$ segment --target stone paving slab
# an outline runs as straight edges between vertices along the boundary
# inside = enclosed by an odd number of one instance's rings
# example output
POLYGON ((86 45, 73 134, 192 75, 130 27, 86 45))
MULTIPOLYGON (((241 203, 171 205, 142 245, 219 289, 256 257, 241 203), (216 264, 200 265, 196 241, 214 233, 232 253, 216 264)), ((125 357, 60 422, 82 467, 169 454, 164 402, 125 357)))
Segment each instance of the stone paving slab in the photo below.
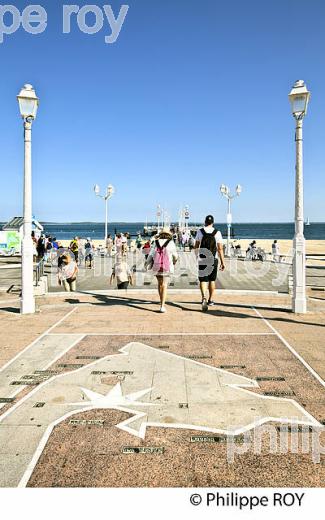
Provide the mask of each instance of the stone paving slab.
MULTIPOLYGON (((78 418, 70 416, 67 420, 69 428, 79 432, 78 486, 88 485, 87 469, 82 463, 88 455, 83 450, 85 429, 89 427, 98 443, 98 428, 107 455, 116 466, 114 471, 121 476, 109 486, 150 485, 171 485, 169 459, 173 458, 172 467, 179 464, 184 472, 181 460, 182 447, 172 436, 180 434, 173 429, 190 430, 191 423, 198 431, 192 435, 206 435, 214 431, 221 433, 223 429, 247 425, 257 417, 277 417, 280 424, 285 418, 308 424, 316 424, 316 420, 301 406, 297 408, 298 400, 275 397, 263 397, 263 382, 256 383, 257 374, 261 375, 260 366, 253 361, 259 359, 262 365, 272 371, 273 377, 283 376, 285 381, 276 383, 278 391, 294 392, 302 380, 308 385, 314 403, 323 390, 303 366, 291 355, 291 364, 277 355, 284 347, 276 336, 237 337, 221 336, 207 337, 202 345, 201 336, 182 337, 150 336, 144 338, 150 346, 137 341, 123 347, 121 354, 118 349, 125 343, 125 337, 103 336, 87 337, 68 351, 56 364, 74 360, 78 357, 85 357, 84 352, 95 352, 97 357, 113 350, 120 353, 94 361, 86 360, 84 368, 59 376, 35 389, 9 411, 1 421, 2 453, 11 467, 10 476, 4 475, 1 485, 14 486, 33 475, 32 480, 37 486, 72 485, 68 477, 76 468, 68 463, 71 446, 67 450, 64 467, 68 466, 57 481, 50 468, 61 463, 55 459, 63 457, 61 443, 52 443, 52 434, 43 453, 43 436, 49 424, 59 420, 55 433, 68 425, 63 416, 74 411, 78 418), (107 438, 113 425, 108 428, 98 417, 107 414, 105 407, 120 406, 119 410, 127 413, 125 430, 128 434, 125 446, 134 446, 134 436, 138 437, 136 446, 149 447, 148 440, 152 434, 157 435, 156 423, 161 429, 157 437, 162 435, 164 452, 139 455, 132 465, 137 464, 137 473, 143 477, 142 485, 137 477, 132 483, 129 479, 131 474, 120 470, 135 456, 128 452, 123 454, 120 447, 112 447, 112 452, 108 449, 107 438), (88 388, 101 396, 108 395, 114 386, 105 384, 106 371, 120 373, 129 372, 118 383, 122 389, 121 400, 112 405, 110 398, 106 405, 91 403, 92 413, 78 414, 78 408, 87 410, 88 395, 81 388, 88 388), (144 389, 148 391, 138 401, 123 404, 122 395, 129 395, 144 389), (154 467, 150 482, 146 484, 144 463, 150 458, 154 467), (42 448, 38 465, 34 471, 33 455, 41 442, 42 448), (166 437, 174 445, 174 452, 165 459, 166 437), (30 455, 31 471, 26 473, 26 454, 30 455), (243 363, 237 367, 233 365, 235 352, 240 352, 237 363, 243 363), (144 419, 148 424, 145 435, 141 435, 142 423, 144 419), (294 367, 298 378, 287 381, 294 367), (250 387, 250 391, 233 388, 229 385, 250 387), (46 403, 44 407, 34 408, 37 401, 46 403), (140 414, 140 419, 133 424, 133 414, 140 414), (228 370, 217 368, 221 366, 229 366, 228 370), (166 429, 172 428, 173 434, 168 433, 166 429), (188 407, 179 407, 180 401, 188 407), (206 429, 201 431, 200 425, 204 425, 206 429), (11 470, 16 465, 17 472, 11 470), (45 463, 47 470, 42 469, 45 463), (39 473, 41 480, 36 479, 39 473)), ((190 455, 190 473, 186 476, 188 485, 204 485, 205 479, 199 480, 199 472, 190 455)), ((94 471, 92 486, 106 485, 94 471)), ((195 453, 197 449, 187 437, 186 445, 191 443, 195 453)), ((123 429, 123 421, 114 425, 123 429)), ((69 434, 64 441, 65 445, 69 444, 69 434)), ((180 476, 180 483, 184 481, 184 476, 180 476)), ((221 457, 219 450, 214 456, 221 457)))
POLYGON ((220 305, 206 314, 201 313, 201 306, 199 302, 177 302, 167 305, 167 314, 162 316, 159 312, 159 305, 145 299, 129 300, 124 297, 112 298, 98 295, 92 305, 83 304, 77 305, 77 309, 72 318, 68 318, 52 331, 56 333, 77 333, 84 329, 86 333, 143 333, 149 330, 153 333, 168 332, 206 333, 225 332, 236 332, 241 333, 252 332, 269 332, 268 328, 256 315, 253 309, 249 308, 242 309, 235 306, 224 307, 220 305), (132 310, 132 319, 130 319, 130 310, 132 310))
POLYGON ((63 308, 53 305, 44 312, 40 310, 33 315, 20 315, 19 310, 19 299, 10 298, 8 303, 0 305, 0 358, 4 364, 10 361, 16 355, 20 354, 22 350, 34 341, 50 330, 52 326, 57 324, 69 314, 75 310, 72 307, 68 308, 63 308))
MULTIPOLYGON (((38 298, 39 314, 27 319, 0 306, 1 325, 4 332, 0 338, 0 361, 15 355, 40 335, 39 346, 35 355, 27 356, 30 371, 38 368, 43 355, 49 354, 48 367, 59 375, 36 387, 27 386, 18 394, 15 402, 5 404, 0 413, 1 458, 0 469, 2 486, 17 486, 21 473, 25 474, 24 486, 116 486, 251 486, 324 486, 324 455, 318 464, 314 464, 311 453, 270 454, 267 435, 263 437, 260 456, 251 451, 236 456, 234 464, 227 463, 225 436, 211 432, 211 423, 234 427, 238 421, 247 422, 250 416, 246 405, 253 402, 252 409, 263 398, 262 416, 272 415, 267 405, 276 403, 276 418, 293 415, 287 407, 299 405, 300 420, 325 421, 324 383, 320 382, 325 370, 325 355, 322 347, 325 307, 323 301, 309 301, 309 314, 297 317, 289 312, 290 299, 274 297, 219 295, 217 308, 204 315, 200 310, 198 293, 171 294, 166 317, 157 313, 157 298, 154 294, 134 293, 122 296, 81 294, 38 298), (103 408, 98 404, 84 413, 75 403, 82 401, 82 407, 95 396, 83 392, 82 387, 106 397, 106 405, 111 406, 114 399, 124 399, 126 393, 153 388, 124 410, 103 408), (134 374, 124 373, 126 359, 118 350, 131 343, 142 344, 157 352, 154 364, 138 351, 134 374), (221 368, 230 377, 258 382, 253 386, 235 391, 210 374, 221 368), (59 421, 44 444, 44 427, 67 407, 74 415, 59 421), (118 354, 113 359, 122 364, 104 374, 91 374, 113 354, 118 354), (226 404, 223 417, 212 413, 211 406, 220 402, 226 404), (175 428, 177 421, 193 423, 197 429, 175 428), (164 413, 148 404, 147 400, 162 401, 164 413), (143 439, 144 411, 153 424, 147 425, 143 439), (166 362, 174 353, 178 356, 176 365, 166 362), (238 391, 244 401, 231 398, 238 391), (65 345, 63 356, 59 360, 60 345, 65 345), (209 431, 199 430, 204 420, 209 431), (14 327, 15 335, 7 333, 9 327, 14 327), (81 340, 74 344, 76 334, 81 340), (156 426, 158 419, 165 425, 156 426), (122 422, 124 429, 117 428, 122 422)), ((299 430, 297 434, 301 446, 303 432, 299 430)), ((257 426, 251 431, 257 434, 262 427, 257 426)), ((282 421, 272 424, 282 428, 282 421)), ((319 434, 324 445, 324 433, 319 434)), ((10 301, 10 308, 18 304, 10 301)))
MULTIPOLYGON (((32 344, 30 348, 24 352, 10 363, 0 368, 0 398, 10 398, 16 396, 21 390, 25 388, 23 384, 12 385, 14 382, 27 383, 37 382, 39 375, 35 374, 35 370, 45 371, 56 359, 61 357, 67 349, 71 348, 75 343, 80 341, 83 336, 78 334, 70 336, 46 336, 32 344)), ((0 409, 5 406, 5 403, 0 403, 0 409)))

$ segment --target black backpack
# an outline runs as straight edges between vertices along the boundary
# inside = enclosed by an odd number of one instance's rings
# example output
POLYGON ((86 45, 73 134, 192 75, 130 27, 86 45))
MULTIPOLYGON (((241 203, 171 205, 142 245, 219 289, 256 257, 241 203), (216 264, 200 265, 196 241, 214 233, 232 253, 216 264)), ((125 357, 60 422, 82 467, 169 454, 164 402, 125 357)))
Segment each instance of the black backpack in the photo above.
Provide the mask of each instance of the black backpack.
POLYGON ((217 247, 215 237, 217 233, 217 232, 216 228, 212 233, 207 233, 203 227, 201 230, 202 235, 203 235, 200 246, 200 251, 206 249, 204 250, 208 250, 215 256, 217 252, 217 247))

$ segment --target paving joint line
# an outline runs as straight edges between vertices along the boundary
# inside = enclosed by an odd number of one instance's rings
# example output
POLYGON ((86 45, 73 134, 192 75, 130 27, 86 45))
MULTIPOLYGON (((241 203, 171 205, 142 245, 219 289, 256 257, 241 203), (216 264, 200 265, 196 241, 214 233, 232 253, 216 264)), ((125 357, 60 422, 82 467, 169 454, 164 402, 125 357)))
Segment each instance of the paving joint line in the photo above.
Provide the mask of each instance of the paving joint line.
POLYGON ((39 336, 31 343, 25 347, 22 351, 16 354, 13 358, 0 368, 0 373, 8 367, 21 356, 25 353, 31 348, 39 341, 45 337, 45 336, 50 334, 50 333, 55 327, 59 325, 78 308, 73 308, 71 311, 64 316, 58 321, 39 336))
POLYGON ((305 367, 317 380, 325 389, 325 382, 321 377, 304 359, 288 342, 269 322, 255 307, 251 307, 256 313, 264 322, 277 336, 287 349, 302 363, 305 367))
MULTIPOLYGON (((278 335, 274 332, 262 332, 258 333, 244 332, 216 332, 218 333, 210 332, 190 332, 172 332, 168 333, 156 332, 157 333, 149 332, 132 333, 110 332, 84 332, 80 335, 89 336, 271 336, 278 335)), ((79 333, 69 333, 59 332, 57 333, 49 333, 48 336, 60 336, 64 335, 69 336, 74 336, 79 333)))

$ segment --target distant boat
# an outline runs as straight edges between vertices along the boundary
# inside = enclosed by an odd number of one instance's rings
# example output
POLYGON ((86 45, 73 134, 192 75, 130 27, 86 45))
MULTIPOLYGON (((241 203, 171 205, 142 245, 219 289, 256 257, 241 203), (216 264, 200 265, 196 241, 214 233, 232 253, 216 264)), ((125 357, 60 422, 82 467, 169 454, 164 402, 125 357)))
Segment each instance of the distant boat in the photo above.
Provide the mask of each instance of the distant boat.
POLYGON ((308 217, 305 224, 306 226, 310 226, 310 220, 308 217))

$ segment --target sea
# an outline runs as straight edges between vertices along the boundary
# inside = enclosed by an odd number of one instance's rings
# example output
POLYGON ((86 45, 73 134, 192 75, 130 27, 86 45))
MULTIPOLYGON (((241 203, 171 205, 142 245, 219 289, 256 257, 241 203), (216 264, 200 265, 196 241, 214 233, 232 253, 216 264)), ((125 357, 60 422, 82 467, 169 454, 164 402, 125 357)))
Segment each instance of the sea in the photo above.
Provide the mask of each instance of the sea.
MULTIPOLYGON (((292 239, 294 235, 294 223, 234 223, 232 227, 232 233, 235 239, 292 239)), ((100 240, 103 239, 105 231, 104 223, 93 223, 89 222, 79 223, 55 223, 43 222, 44 230, 47 234, 60 240, 69 240, 76 236, 83 238, 88 238, 100 240)), ((133 238, 139 232, 143 233, 145 223, 141 222, 128 223, 122 222, 114 222, 108 224, 108 233, 114 236, 116 232, 126 233, 127 231, 133 238)), ((305 238, 308 240, 325 240, 325 223, 315 223, 311 222, 309 226, 305 224, 305 238)), ((216 226, 225 237, 227 234, 227 225, 225 224, 216 224, 216 226)), ((203 225, 200 223, 190 223, 189 227, 197 227, 203 225)), ((155 226, 155 223, 148 223, 149 226, 155 226)))

